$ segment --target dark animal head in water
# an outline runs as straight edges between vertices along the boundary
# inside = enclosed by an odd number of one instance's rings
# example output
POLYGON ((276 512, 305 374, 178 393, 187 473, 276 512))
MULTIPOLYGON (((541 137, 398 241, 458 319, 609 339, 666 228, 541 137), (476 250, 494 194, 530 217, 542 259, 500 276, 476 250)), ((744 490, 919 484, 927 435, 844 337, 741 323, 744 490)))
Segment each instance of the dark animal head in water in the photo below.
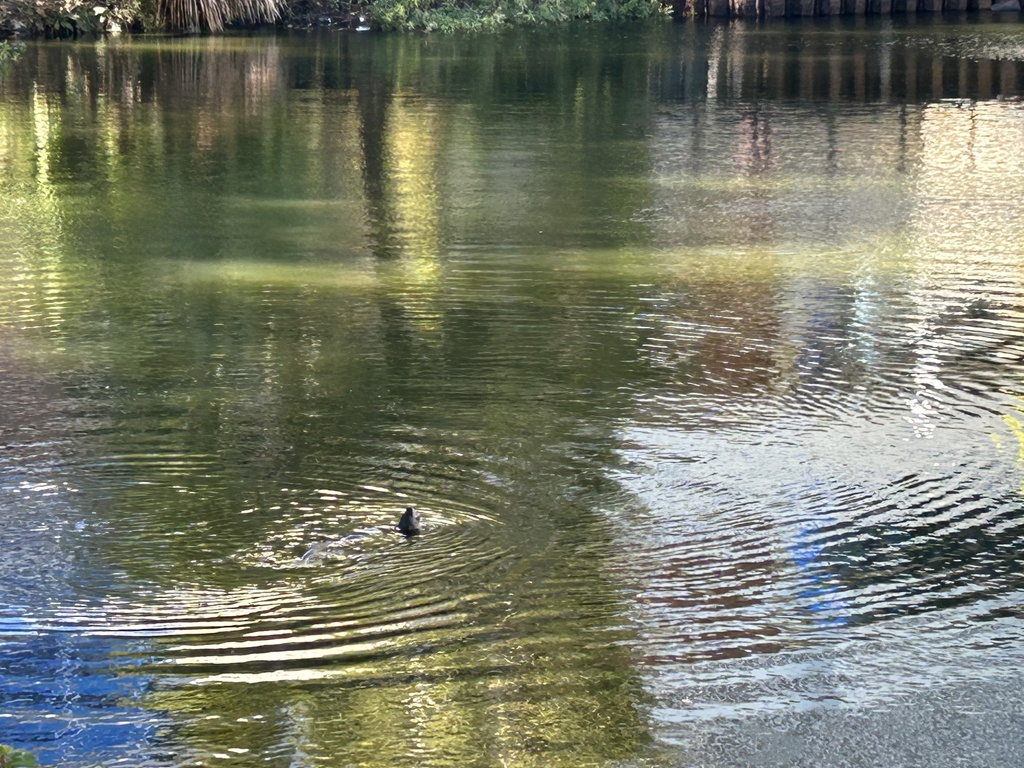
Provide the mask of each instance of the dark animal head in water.
POLYGON ((400 532, 407 536, 414 535, 419 533, 419 516, 412 507, 407 507, 398 524, 398 528, 400 532))

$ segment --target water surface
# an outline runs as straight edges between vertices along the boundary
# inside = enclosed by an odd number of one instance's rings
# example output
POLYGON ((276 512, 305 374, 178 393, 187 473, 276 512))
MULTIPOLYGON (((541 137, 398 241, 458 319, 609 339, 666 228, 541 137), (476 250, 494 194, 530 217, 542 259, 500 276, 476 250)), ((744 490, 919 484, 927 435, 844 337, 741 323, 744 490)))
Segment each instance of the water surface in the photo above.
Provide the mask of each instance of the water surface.
POLYGON ((866 765, 1019 764, 1020 737, 984 727, 1021 710, 1024 394, 1024 30, 987 14, 958 21, 907 18, 769 24, 604 26, 465 37, 303 35, 35 44, 0 77, 0 737, 61 766, 116 765, 866 765), (409 503, 422 513, 425 534, 407 541, 393 527, 409 503))

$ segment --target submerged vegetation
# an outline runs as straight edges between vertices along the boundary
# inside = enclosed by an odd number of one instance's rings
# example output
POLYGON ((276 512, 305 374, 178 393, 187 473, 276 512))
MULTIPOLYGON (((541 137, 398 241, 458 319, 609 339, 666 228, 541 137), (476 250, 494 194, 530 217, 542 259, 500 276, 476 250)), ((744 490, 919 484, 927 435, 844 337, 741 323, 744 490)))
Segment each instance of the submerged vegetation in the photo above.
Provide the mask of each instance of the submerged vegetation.
POLYGON ((127 31, 144 32, 219 32, 229 27, 282 23, 292 26, 327 25, 390 29, 420 29, 430 31, 451 31, 459 29, 485 29, 514 24, 534 24, 582 19, 642 18, 655 14, 663 7, 661 0, 0 0, 0 37, 70 37, 127 31))

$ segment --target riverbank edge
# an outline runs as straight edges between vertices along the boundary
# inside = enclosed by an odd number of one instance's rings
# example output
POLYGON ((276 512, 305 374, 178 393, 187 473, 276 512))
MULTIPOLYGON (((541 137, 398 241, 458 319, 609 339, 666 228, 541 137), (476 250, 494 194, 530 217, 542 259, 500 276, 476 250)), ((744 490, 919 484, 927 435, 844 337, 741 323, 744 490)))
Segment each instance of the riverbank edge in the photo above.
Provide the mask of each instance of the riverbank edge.
MULTIPOLYGON (((1004 21, 1021 16, 1021 0, 646 0, 593 2, 568 8, 558 1, 510 6, 502 0, 427 0, 425 8, 414 1, 405 5, 404 12, 395 13, 396 0, 296 0, 286 3, 279 18, 228 26, 229 30, 301 29, 330 28, 363 32, 400 30, 443 33, 535 26, 581 21, 633 21, 665 14, 677 19, 713 20, 908 15, 981 11, 997 12, 1004 21)), ((106 5, 96 4, 97 0, 72 0, 43 14, 44 4, 0 0, 0 62, 16 57, 17 49, 4 41, 110 35, 125 32, 140 33, 173 32, 160 23, 154 10, 146 6, 146 0, 106 0, 106 5)), ((209 34, 209 30, 187 30, 178 34, 209 34)))
MULTIPOLYGON (((523 0, 265 0, 277 10, 260 18, 238 17, 219 27, 208 24, 200 13, 189 28, 177 29, 165 20, 174 14, 168 10, 176 0, 0 0, 0 41, 97 36, 126 33, 215 34, 221 31, 256 31, 270 29, 309 29, 323 27, 361 31, 419 31, 430 32, 481 31, 565 23, 576 21, 634 21, 672 13, 671 0, 541 0, 530 3, 523 0)), ((247 0, 198 0, 210 4, 242 2, 247 0)))

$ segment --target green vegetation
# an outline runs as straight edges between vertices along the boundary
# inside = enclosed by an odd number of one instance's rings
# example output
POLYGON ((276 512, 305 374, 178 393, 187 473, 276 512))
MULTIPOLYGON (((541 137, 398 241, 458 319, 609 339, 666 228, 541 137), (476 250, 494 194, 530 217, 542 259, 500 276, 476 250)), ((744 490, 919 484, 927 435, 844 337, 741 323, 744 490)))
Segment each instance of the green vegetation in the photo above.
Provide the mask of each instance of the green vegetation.
POLYGON ((370 14, 384 29, 420 29, 445 32, 463 29, 491 29, 511 24, 537 24, 584 19, 598 20, 648 17, 658 12, 660 5, 656 0, 542 0, 538 3, 531 0, 370 0, 367 7, 370 14))
POLYGON ((48 0, 0 0, 0 35, 27 37, 69 37, 142 28, 143 19, 146 15, 145 0, 48 0))
POLYGON ((19 41, 12 41, 6 40, 0 42, 0 66, 8 62, 16 60, 21 54, 24 44, 19 41))
POLYGON ((0 768, 33 768, 39 764, 30 753, 5 745, 0 745, 0 768))
POLYGON ((466 29, 492 29, 508 25, 540 24, 581 19, 601 20, 649 17, 665 7, 659 0, 0 0, 0 36, 59 38, 122 32, 219 32, 230 26, 248 26, 285 21, 292 25, 327 24, 349 26, 365 23, 381 29, 414 29, 430 31, 452 31, 466 29))

